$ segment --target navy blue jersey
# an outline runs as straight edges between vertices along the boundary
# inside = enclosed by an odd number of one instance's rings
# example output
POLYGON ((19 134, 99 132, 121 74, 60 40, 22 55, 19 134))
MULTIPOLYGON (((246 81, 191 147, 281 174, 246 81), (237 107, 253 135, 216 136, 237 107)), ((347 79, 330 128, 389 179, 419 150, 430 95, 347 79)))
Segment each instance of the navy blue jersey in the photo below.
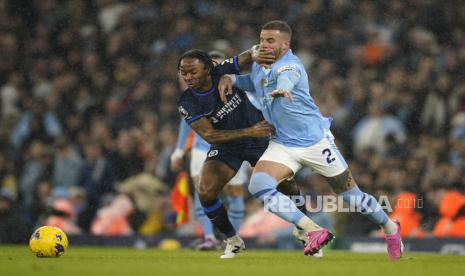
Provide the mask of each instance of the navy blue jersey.
MULTIPOLYGON (((178 101, 178 110, 189 125, 193 122, 203 117, 209 119, 215 129, 222 130, 228 130, 241 129, 249 127, 264 119, 262 113, 252 105, 244 91, 237 88, 233 88, 233 94, 228 96, 228 102, 225 104, 221 101, 217 87, 221 76, 225 74, 239 74, 240 72, 237 57, 232 58, 215 67, 212 73, 213 85, 209 91, 205 92, 201 92, 189 88, 185 90, 178 101)), ((266 148, 268 144, 268 138, 247 138, 228 143, 212 145, 212 148, 226 148, 230 150, 238 149, 262 147, 266 148)))

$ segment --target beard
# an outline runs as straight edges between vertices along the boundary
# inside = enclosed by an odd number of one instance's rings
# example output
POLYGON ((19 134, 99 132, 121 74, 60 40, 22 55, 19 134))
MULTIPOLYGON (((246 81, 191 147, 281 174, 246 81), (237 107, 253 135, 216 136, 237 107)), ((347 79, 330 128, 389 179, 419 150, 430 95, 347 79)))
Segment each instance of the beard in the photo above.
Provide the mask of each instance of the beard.
POLYGON ((280 49, 276 49, 273 51, 273 55, 274 54, 276 58, 280 57, 280 56, 283 51, 281 48, 280 49))

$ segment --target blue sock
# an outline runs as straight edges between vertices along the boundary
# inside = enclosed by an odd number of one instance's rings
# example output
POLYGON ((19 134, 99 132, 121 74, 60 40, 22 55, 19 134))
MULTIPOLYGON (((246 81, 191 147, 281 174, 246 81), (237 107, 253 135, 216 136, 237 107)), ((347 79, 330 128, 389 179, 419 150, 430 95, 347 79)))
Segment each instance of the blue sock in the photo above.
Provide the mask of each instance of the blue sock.
POLYGON ((236 231, 239 231, 239 229, 243 221, 244 217, 244 197, 242 196, 227 196, 228 206, 228 216, 230 220, 236 231))
POLYGON ((223 203, 217 198, 217 199, 209 201, 201 201, 202 206, 205 213, 215 227, 228 238, 230 238, 236 235, 236 231, 229 220, 228 216, 227 211, 223 203))
POLYGON ((274 178, 267 174, 262 172, 258 172, 253 174, 250 181, 249 187, 249 191, 252 195, 261 200, 264 204, 266 209, 271 212, 283 219, 296 225, 305 215, 299 210, 297 208, 292 200, 288 197, 281 193, 276 190, 278 183, 274 178))
POLYGON ((204 235, 205 236, 214 236, 214 232, 213 225, 210 220, 205 214, 202 206, 199 199, 198 193, 196 192, 194 196, 195 210, 195 212, 197 219, 201 224, 203 229, 204 235))
POLYGON ((379 225, 385 225, 389 219, 387 215, 377 201, 372 195, 363 192, 356 186, 348 191, 341 193, 342 197, 345 202, 349 203, 350 207, 354 207, 373 222, 379 225))

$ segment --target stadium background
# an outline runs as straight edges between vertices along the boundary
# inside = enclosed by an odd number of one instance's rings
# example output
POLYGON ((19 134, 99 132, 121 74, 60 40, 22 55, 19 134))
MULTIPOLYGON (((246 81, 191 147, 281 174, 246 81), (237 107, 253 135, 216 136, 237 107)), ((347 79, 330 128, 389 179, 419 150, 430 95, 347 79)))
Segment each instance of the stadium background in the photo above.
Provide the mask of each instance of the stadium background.
MULTIPOLYGON (((377 196, 388 195, 398 209, 392 214, 403 221, 405 237, 465 237, 465 30, 465 6, 459 1, 351 1, 343 0, 321 1, 223 1, 116 1, 0 0, 0 243, 25 242, 34 227, 51 222, 59 223, 69 233, 117 234, 122 236, 167 234, 199 235, 198 225, 190 223, 177 227, 170 194, 177 176, 169 170, 169 157, 175 146, 179 118, 175 102, 180 93, 177 80, 177 59, 182 52, 193 47, 208 50, 220 50, 231 56, 257 43, 260 25, 269 20, 282 19, 288 21, 294 31, 292 49, 301 57, 309 73, 313 96, 324 115, 334 117, 332 129, 359 185, 377 196), (94 216, 99 209, 102 216, 94 216)), ((340 236, 377 236, 376 230, 372 224, 357 214, 335 214, 319 213, 317 218, 326 222, 340 236)), ((296 178, 308 194, 331 194, 328 185, 305 169, 296 178)), ((285 228, 258 233, 258 244, 286 247, 290 244, 280 244, 285 228)), ((247 206, 247 217, 261 209, 250 197, 247 206)))

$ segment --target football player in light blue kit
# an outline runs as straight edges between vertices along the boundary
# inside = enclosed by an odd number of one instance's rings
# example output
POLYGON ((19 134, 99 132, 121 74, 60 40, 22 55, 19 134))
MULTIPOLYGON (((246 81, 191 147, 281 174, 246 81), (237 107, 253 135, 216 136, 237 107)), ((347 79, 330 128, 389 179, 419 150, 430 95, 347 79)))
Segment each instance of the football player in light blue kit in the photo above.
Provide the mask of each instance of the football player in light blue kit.
POLYGON ((308 166, 316 172, 324 176, 335 192, 343 198, 346 202, 383 228, 388 245, 388 255, 395 260, 401 257, 402 249, 402 243, 399 232, 399 225, 388 218, 374 197, 361 191, 357 186, 346 163, 334 142, 334 138, 330 130, 330 119, 323 117, 311 96, 308 77, 304 67, 299 58, 290 51, 291 29, 285 21, 272 21, 265 24, 262 28, 260 36, 260 50, 267 51, 272 50, 277 60, 268 66, 262 66, 254 63, 250 75, 224 75, 219 84, 220 95, 223 99, 226 91, 232 91, 232 85, 238 88, 252 92, 262 103, 262 111, 265 119, 275 127, 276 133, 265 152, 258 162, 250 181, 249 188, 250 193, 264 202, 268 210, 282 218, 294 224, 298 230, 306 232, 308 242, 304 250, 304 255, 312 255, 333 239, 333 235, 326 229, 320 227, 296 208, 293 202, 276 190, 276 186, 280 181, 293 175, 303 166, 308 166), (291 208, 280 208, 283 206, 291 206, 291 208))

